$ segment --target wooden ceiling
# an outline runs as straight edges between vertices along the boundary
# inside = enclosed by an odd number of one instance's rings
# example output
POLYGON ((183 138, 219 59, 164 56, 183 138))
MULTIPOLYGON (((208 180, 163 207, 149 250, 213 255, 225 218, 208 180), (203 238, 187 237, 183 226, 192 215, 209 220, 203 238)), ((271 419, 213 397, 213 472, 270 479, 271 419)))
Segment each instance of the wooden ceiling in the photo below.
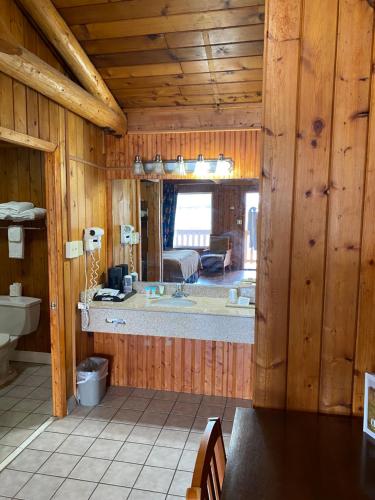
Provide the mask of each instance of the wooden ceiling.
POLYGON ((127 0, 123 1, 87 0, 53 0, 56 6, 102 75, 120 104, 123 108, 169 107, 253 103, 261 101, 264 27, 264 0, 127 0))

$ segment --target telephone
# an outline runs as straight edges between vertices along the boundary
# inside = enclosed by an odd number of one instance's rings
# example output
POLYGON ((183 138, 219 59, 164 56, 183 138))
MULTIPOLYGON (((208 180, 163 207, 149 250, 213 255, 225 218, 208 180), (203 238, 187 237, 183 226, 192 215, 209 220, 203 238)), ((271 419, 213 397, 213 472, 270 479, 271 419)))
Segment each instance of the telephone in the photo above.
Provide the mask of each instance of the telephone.
POLYGON ((104 288, 99 290, 98 291, 94 296, 93 300, 96 301, 104 301, 119 302, 124 300, 125 298, 125 294, 120 292, 119 290, 108 288, 104 288))

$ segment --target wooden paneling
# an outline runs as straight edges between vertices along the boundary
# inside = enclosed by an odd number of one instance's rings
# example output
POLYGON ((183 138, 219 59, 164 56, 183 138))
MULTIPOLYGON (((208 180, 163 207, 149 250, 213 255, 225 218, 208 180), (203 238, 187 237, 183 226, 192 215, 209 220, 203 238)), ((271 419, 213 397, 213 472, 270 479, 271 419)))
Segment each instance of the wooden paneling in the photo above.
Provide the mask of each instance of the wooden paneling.
POLYGON ((265 49, 264 160, 263 164, 259 272, 257 287, 258 314, 255 361, 256 366, 255 405, 262 406, 344 414, 363 412, 363 372, 375 370, 374 331, 374 260, 375 236, 373 218, 374 107, 372 102, 375 91, 372 67, 375 53, 373 45, 374 11, 368 3, 360 0, 314 0, 310 2, 269 0, 266 21, 267 37, 265 49))
MULTIPOLYGON (((162 204, 161 183, 143 181, 140 184, 140 198, 141 208, 147 210, 147 232, 144 234, 143 226, 141 235, 142 241, 141 250, 142 256, 146 255, 147 275, 147 281, 157 281, 161 281, 162 271, 161 259, 162 241, 162 204), (146 248, 142 247, 145 240, 146 248)), ((142 271, 141 279, 146 281, 142 271)))
POLYGON ((95 352, 107 356, 110 360, 111 385, 124 385, 162 390, 251 399, 253 391, 252 366, 252 346, 248 344, 239 344, 220 342, 170 338, 94 333, 94 340, 95 352))
POLYGON ((139 109, 131 109, 127 111, 129 133, 157 133, 175 131, 180 132, 203 131, 232 131, 240 129, 253 130, 260 130, 262 121, 262 107, 258 104, 249 104, 245 106, 233 104, 227 104, 213 109, 209 106, 185 106, 183 110, 180 108, 166 108, 158 107, 139 109))
POLYGON ((289 345, 288 360, 288 378, 292 383, 288 384, 287 401, 288 408, 317 410, 318 404, 322 315, 325 266, 326 221, 327 211, 327 194, 329 177, 331 129, 335 66, 335 46, 337 23, 337 1, 329 0, 325 2, 308 2, 303 13, 302 23, 304 27, 299 86, 299 117, 297 125, 296 172, 294 190, 292 253, 290 293, 289 345), (314 105, 308 100, 314 91, 314 105), (327 16, 325 9, 329 7, 331 15, 327 16), (310 164, 310 168, 303 167, 310 164))
MULTIPOLYGON (((42 352, 50 352, 49 303, 47 235, 45 221, 35 224, 31 223, 23 225, 36 227, 36 230, 25 230, 25 259, 9 259, 7 229, 0 229, 0 260, 1 264, 0 281, 0 295, 9 295, 9 285, 14 282, 21 282, 23 286, 23 295, 42 298, 39 328, 36 332, 20 338, 18 342, 17 348, 22 350, 42 352)), ((45 208, 46 204, 45 194, 44 153, 23 148, 11 148, 0 148, 0 176, 3 180, 0 184, 0 203, 11 201, 30 201, 36 206, 45 208)), ((0 221, 0 227, 7 227, 6 222, 0 221)))
MULTIPOLYGON (((150 160, 158 153, 165 159, 175 159, 180 153, 186 159, 195 159, 201 153, 207 158, 215 159, 221 153, 234 160, 234 171, 229 178, 259 178, 260 164, 261 134, 257 131, 229 131, 225 132, 169 133, 161 134, 131 134, 119 139, 114 137, 107 136, 107 165, 110 179, 132 177, 132 164, 136 154, 140 154, 143 160, 150 160)), ((172 178, 176 177, 166 175, 165 178, 172 178)), ((154 176, 144 176, 148 178, 154 176)))
MULTIPOLYGON (((77 360, 93 352, 93 342, 80 332, 80 319, 76 310, 79 293, 83 288, 83 259, 64 260, 64 243, 72 239, 81 239, 84 227, 94 225, 107 228, 106 197, 105 152, 104 133, 95 126, 68 112, 61 107, 34 91, 0 73, 0 126, 57 144, 57 151, 45 158, 47 186, 40 174, 40 152, 4 148, 4 155, 11 155, 13 151, 21 151, 30 158, 29 166, 23 160, 17 171, 11 171, 8 163, 6 177, 2 177, 1 191, 16 195, 20 186, 20 196, 31 195, 31 201, 36 200, 39 193, 43 193, 43 199, 48 209, 48 229, 44 236, 48 238, 48 258, 50 293, 48 298, 48 277, 43 282, 43 272, 47 274, 47 258, 44 262, 40 251, 33 261, 33 266, 40 271, 32 286, 43 288, 46 299, 43 304, 55 303, 57 307, 50 311, 52 338, 52 382, 54 390, 53 410, 55 415, 64 416, 66 412, 66 398, 72 395, 75 389, 74 369, 77 360)), ((12 0, 0 0, 1 17, 18 41, 59 70, 61 65, 34 30, 12 0)), ((106 238, 103 238, 101 273, 106 265, 106 238)), ((8 276, 3 263, 0 275, 8 276)), ((33 234, 33 238, 41 237, 33 234)), ((25 281, 24 275, 20 281, 25 281)))
MULTIPOLYGON (((111 197, 111 205, 112 209, 111 220, 111 237, 112 253, 109 257, 109 261, 110 265, 116 265, 125 263, 130 264, 130 246, 121 245, 120 240, 120 225, 125 224, 129 224, 133 226, 138 233, 140 230, 140 183, 136 180, 119 180, 111 181, 109 188, 109 194, 111 197)), ((134 268, 136 272, 140 273, 140 265, 139 261, 140 257, 138 245, 132 247, 132 256, 134 268)), ((128 272, 132 272, 131 265, 128 272)))
MULTIPOLYGON (((70 113, 67 113, 67 159, 66 184, 66 201, 67 205, 64 223, 66 227, 66 241, 82 240, 84 227, 102 227, 107 234, 106 185, 106 174, 104 166, 104 141, 103 132, 93 125, 70 113)), ((74 369, 76 363, 93 353, 92 338, 81 331, 81 322, 80 313, 77 309, 77 303, 80 293, 85 287, 85 260, 84 256, 65 262, 66 284, 65 290, 67 303, 66 312, 66 322, 71 325, 72 335, 68 338, 67 355, 72 360, 67 364, 72 367, 72 380, 75 376, 74 369)), ((98 273, 99 283, 105 281, 107 257, 106 237, 103 237, 98 273)), ((87 267, 90 273, 90 258, 87 267)))
MULTIPOLYGON (((104 2, 98 5, 94 1, 87 5, 54 1, 55 5, 75 34, 110 87, 115 88, 114 95, 125 108, 142 108, 151 106, 172 108, 189 106, 222 105, 230 102, 245 103, 261 101, 261 88, 253 93, 248 89, 227 90, 219 86, 222 82, 220 72, 226 72, 233 82, 244 81, 248 84, 255 81, 252 75, 244 71, 262 67, 264 28, 264 0, 237 0, 229 2, 221 0, 155 1, 139 0, 104 2), (155 94, 144 96, 144 89, 150 88, 150 82, 154 77, 167 77, 177 80, 175 94, 158 98, 161 94, 161 88, 154 86, 155 94), (181 90, 178 79, 190 74, 197 75, 192 84, 195 88, 181 90), (200 77, 206 79, 206 93, 202 88, 199 96, 200 77), (119 91, 131 87, 131 95, 119 91)), ((258 75, 258 85, 261 85, 262 75, 258 75)), ((237 108, 236 112, 239 116, 242 112, 237 108)))

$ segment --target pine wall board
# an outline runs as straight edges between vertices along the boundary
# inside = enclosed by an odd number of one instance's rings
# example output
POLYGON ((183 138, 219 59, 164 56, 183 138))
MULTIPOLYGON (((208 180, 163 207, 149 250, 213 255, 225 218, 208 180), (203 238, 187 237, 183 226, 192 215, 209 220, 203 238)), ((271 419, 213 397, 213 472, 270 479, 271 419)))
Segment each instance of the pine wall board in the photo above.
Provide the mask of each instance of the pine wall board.
MULTIPOLYGON (((105 144, 103 131, 29 88, 0 73, 0 125, 13 130, 57 144, 56 153, 44 157, 45 200, 49 211, 47 218, 48 257, 58 267, 49 269, 49 282, 54 284, 55 295, 48 297, 57 307, 50 311, 50 321, 56 333, 52 343, 52 375, 54 391, 54 415, 63 416, 66 412, 66 399, 75 393, 75 363, 93 352, 93 341, 85 334, 81 334, 80 321, 76 308, 84 282, 83 259, 66 260, 64 256, 64 242, 82 238, 84 228, 91 225, 106 228, 107 215, 106 205, 105 144), (56 220, 51 219, 51 212, 56 220)), ((0 13, 8 28, 24 46, 61 71, 65 70, 19 9, 13 0, 0 0, 0 13)), ((15 190, 18 183, 25 189, 18 171, 8 178, 15 190)), ((103 243, 100 273, 104 272, 106 264, 106 238, 103 243)), ((33 200, 36 194, 35 188, 30 194, 33 200)), ((42 253, 38 251, 38 259, 43 259, 42 253)), ((40 346, 28 346, 38 351, 40 346)), ((31 159, 36 153, 28 153, 31 159)), ((43 262, 47 273, 47 261, 43 262)))
POLYGON ((255 353, 256 377, 254 384, 254 402, 258 406, 341 414, 361 414, 363 410, 364 371, 375 371, 375 324, 374 320, 375 288, 374 270, 375 250, 373 174, 374 166, 374 100, 375 86, 373 67, 375 54, 373 46, 374 10, 367 2, 359 0, 268 0, 266 22, 264 113, 264 148, 261 184, 260 244, 257 292, 257 324, 255 353))
MULTIPOLYGON (((9 257, 7 229, 0 229, 0 295, 9 295, 9 285, 14 282, 20 282, 23 286, 23 295, 40 298, 42 299, 41 306, 40 323, 36 332, 19 338, 16 349, 40 352, 50 352, 49 302, 48 279, 48 262, 47 233, 45 222, 22 224, 26 226, 35 226, 33 230, 25 230, 25 259, 10 259, 9 257)), ((0 185, 0 203, 5 203, 13 200, 33 202, 35 206, 45 208, 46 204, 44 166, 44 153, 24 148, 10 147, 0 147, 0 177, 2 181, 0 185)), ((0 226, 6 228, 8 223, 0 221, 0 226)))
MULTIPOLYGON (((205 132, 166 133, 154 134, 150 133, 140 134, 128 134, 121 138, 107 136, 107 166, 110 170, 108 178, 132 178, 132 166, 135 155, 140 154, 144 161, 153 159, 156 154, 161 154, 163 160, 173 160, 180 154, 186 159, 196 159, 199 153, 208 159, 216 159, 220 153, 234 160, 234 172, 227 178, 255 178, 259 176, 260 168, 260 153, 262 145, 261 132, 245 130, 243 131, 205 132)), ((166 175, 165 178, 177 178, 177 176, 170 176, 166 175)), ((144 178, 151 178, 156 177, 151 175, 144 178)))

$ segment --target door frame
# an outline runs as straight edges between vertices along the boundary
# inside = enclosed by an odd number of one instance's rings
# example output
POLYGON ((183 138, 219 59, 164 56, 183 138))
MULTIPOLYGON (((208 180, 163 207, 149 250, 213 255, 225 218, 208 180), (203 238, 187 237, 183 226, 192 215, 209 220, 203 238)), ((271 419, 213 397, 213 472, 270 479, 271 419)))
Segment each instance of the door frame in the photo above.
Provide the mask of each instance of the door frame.
POLYGON ((67 393, 65 345, 64 310, 64 284, 63 261, 62 214, 61 183, 61 148, 57 148, 53 153, 45 153, 44 169, 46 192, 47 226, 48 261, 49 291, 50 328, 51 350, 52 396, 53 416, 64 417, 67 413, 67 393))

